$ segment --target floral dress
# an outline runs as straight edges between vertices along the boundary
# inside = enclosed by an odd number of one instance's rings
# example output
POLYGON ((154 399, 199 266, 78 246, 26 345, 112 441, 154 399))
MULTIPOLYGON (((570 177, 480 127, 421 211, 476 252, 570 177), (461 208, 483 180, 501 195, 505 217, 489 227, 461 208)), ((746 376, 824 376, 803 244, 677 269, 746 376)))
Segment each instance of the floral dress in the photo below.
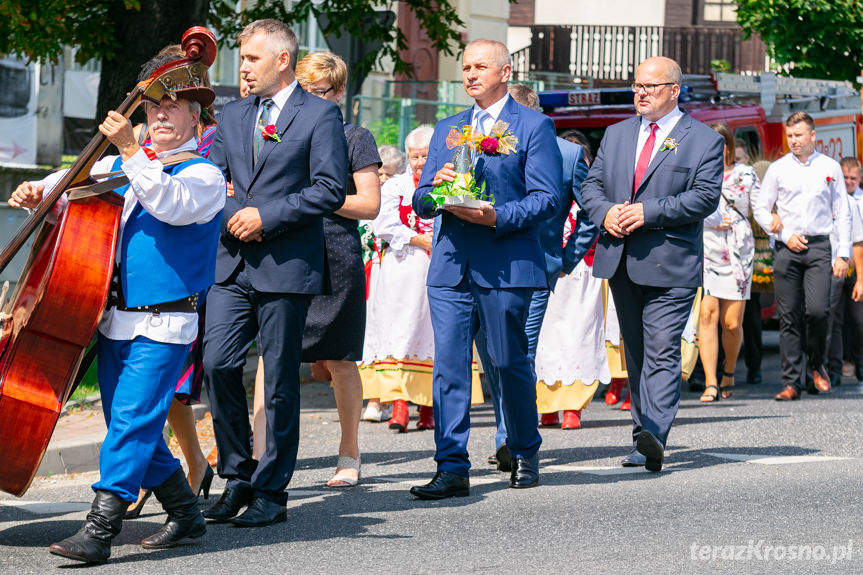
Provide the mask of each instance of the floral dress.
POLYGON ((754 237, 748 218, 760 185, 757 176, 752 167, 741 164, 735 164, 731 171, 723 176, 722 193, 718 209, 704 221, 704 257, 703 280, 704 294, 726 300, 748 300, 750 296, 753 269, 754 247, 754 237), (730 218, 732 223, 728 229, 720 230, 714 227, 721 224, 724 215, 730 218))

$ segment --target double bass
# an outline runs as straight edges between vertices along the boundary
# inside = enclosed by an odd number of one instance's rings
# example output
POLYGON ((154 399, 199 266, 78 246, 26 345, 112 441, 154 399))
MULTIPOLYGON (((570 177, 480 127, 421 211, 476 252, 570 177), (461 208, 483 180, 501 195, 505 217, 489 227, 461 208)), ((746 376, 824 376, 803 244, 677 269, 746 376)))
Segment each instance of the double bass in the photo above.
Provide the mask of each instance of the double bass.
MULTIPOLYGON (((0 489, 17 496, 23 495, 34 477, 107 303, 116 254, 116 245, 124 199, 112 190, 128 182, 123 176, 96 182, 91 176, 91 169, 110 144, 99 132, 88 144, 59 182, 32 213, 0 254, 1 272, 36 231, 28 258, 11 297, 0 309, 0 489), (61 212, 57 202, 65 193, 68 200, 61 212)), ((204 73, 216 57, 216 42, 212 33, 204 27, 193 27, 185 32, 181 42, 186 56, 162 66, 147 79, 138 83, 116 111, 128 118, 143 100, 159 104, 164 96, 175 98, 172 89, 201 84, 204 73)))

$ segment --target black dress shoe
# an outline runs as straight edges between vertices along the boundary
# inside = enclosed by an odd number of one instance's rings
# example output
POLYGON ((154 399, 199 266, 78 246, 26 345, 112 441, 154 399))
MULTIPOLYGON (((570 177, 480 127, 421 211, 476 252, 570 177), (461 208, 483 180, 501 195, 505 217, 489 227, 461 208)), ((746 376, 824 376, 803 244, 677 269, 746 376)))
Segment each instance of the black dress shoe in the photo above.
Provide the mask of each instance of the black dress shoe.
POLYGON ((487 462, 491 465, 497 466, 499 462, 495 453, 488 457, 487 462))
POLYGON ((641 431, 638 436, 636 445, 637 451, 645 456, 645 467, 648 471, 655 472, 659 472, 662 467, 664 455, 664 449, 662 445, 654 435, 647 431, 641 431))
POLYGON ((429 483, 423 486, 415 486, 410 489, 411 494, 420 499, 427 500, 438 500, 450 497, 463 497, 468 496, 470 487, 469 478, 444 471, 438 471, 429 483))
POLYGON ((505 472, 510 472, 512 469, 512 465, 513 459, 509 450, 506 444, 504 444, 496 451, 497 467, 498 471, 505 472))
POLYGON ((622 459, 621 464, 624 467, 638 467, 645 466, 646 458, 643 454, 639 453, 635 448, 631 452, 622 459))
POLYGON ((250 486, 237 486, 233 487, 226 487, 219 499, 213 506, 203 512, 203 517, 207 520, 214 523, 227 522, 238 514, 240 510, 252 500, 253 492, 250 486))
POLYGON ((254 497, 244 512, 238 516, 231 519, 231 523, 239 527, 260 527, 286 521, 286 508, 284 504, 280 504, 261 497, 254 497))
POLYGON ((747 373, 746 384, 762 384, 762 375, 760 369, 756 370, 748 371, 747 373))
POLYGON ((854 370, 855 376, 858 382, 863 382, 863 363, 857 363, 854 370))
POLYGON ((538 461, 538 454, 528 458, 517 456, 513 459, 513 466, 510 478, 510 488, 528 488, 535 487, 538 483, 539 476, 538 461))

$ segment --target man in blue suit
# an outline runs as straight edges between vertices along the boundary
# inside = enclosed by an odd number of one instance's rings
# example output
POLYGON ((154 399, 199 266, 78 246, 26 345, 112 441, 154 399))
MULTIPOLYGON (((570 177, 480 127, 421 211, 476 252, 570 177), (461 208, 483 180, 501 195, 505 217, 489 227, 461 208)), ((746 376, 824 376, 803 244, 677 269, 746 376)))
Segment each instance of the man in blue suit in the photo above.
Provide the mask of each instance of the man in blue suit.
POLYGON ((311 296, 325 292, 325 260, 322 216, 338 209, 344 202, 347 171, 347 147, 338 106, 304 92, 293 76, 298 52, 297 36, 285 25, 273 19, 250 23, 239 36, 242 76, 252 95, 225 106, 209 158, 233 181, 234 194, 226 202, 216 266, 216 283, 209 292, 204 347, 204 371, 207 378, 219 457, 219 474, 228 480, 223 496, 203 516, 213 522, 230 521, 239 526, 258 526, 286 520, 287 486, 295 466, 299 438, 299 370, 303 329, 311 296), (248 348, 259 333, 265 372, 266 436, 254 439, 267 444, 260 462, 252 458, 248 409, 242 374, 248 348))
MULTIPOLYGON (((528 354, 535 379, 535 359, 539 335, 550 295, 561 273, 570 273, 589 250, 597 236, 598 230, 582 208, 578 213, 574 229, 564 251, 562 242, 564 226, 573 202, 582 207, 580 187, 588 172, 588 166, 582 146, 558 137, 557 142, 562 158, 561 204, 553 218, 539 227, 541 245, 545 255, 547 279, 550 289, 536 289, 532 295, 525 327, 528 340, 528 354)), ((487 371, 486 377, 491 395, 497 429, 495 436, 496 452, 488 461, 496 464, 499 471, 511 472, 511 456, 506 445, 506 425, 501 413, 499 383, 496 379, 496 371, 487 371)), ((511 84, 508 89, 510 95, 517 103, 539 112, 539 100, 535 91, 527 85, 511 84)), ((484 366, 490 364, 485 338, 480 330, 477 335, 477 351, 484 366)))
POLYGON ((481 154, 475 162, 474 177, 495 199, 495 205, 479 208, 445 207, 432 254, 427 284, 435 342, 433 387, 437 473, 429 484, 412 488, 411 493, 424 500, 469 495, 469 460, 466 446, 470 429, 469 417, 472 347, 477 331, 482 330, 487 341, 490 363, 485 370, 494 370, 500 383, 503 415, 508 432, 507 444, 514 460, 509 486, 517 488, 533 487, 538 481, 538 451, 542 440, 537 429, 535 383, 529 359, 525 323, 533 289, 548 289, 544 256, 538 238, 538 225, 554 216, 560 204, 561 159, 551 119, 517 104, 506 92, 512 66, 505 45, 493 40, 474 40, 463 53, 463 81, 467 93, 477 102, 472 108, 438 123, 429 148, 429 156, 412 205, 419 217, 430 218, 437 214, 429 196, 435 185, 456 178, 445 141, 450 130, 467 125, 486 135, 497 121, 508 122, 508 131, 518 138, 515 154, 481 154))
POLYGON ((680 339, 702 278, 702 220, 716 209, 721 193, 723 166, 723 140, 715 131, 696 121, 677 107, 682 73, 678 64, 669 58, 654 57, 640 63, 632 86, 637 116, 609 127, 582 188, 583 202, 593 222, 601 227, 594 263, 594 276, 609 279, 624 342, 631 393, 633 428, 633 451, 623 459, 623 466, 644 465, 649 471, 661 470, 668 434, 679 404, 681 364, 680 339))

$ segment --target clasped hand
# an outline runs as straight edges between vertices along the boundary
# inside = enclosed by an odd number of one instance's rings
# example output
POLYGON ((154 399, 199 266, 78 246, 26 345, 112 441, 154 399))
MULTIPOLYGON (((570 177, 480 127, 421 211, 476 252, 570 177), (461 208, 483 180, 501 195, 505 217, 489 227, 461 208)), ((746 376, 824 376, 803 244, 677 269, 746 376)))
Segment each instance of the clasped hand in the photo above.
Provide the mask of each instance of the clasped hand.
POLYGON ((263 229, 263 225, 258 208, 252 207, 245 207, 233 214, 227 224, 227 231, 232 235, 244 242, 257 241, 262 241, 263 229))
POLYGON ((644 226, 644 212, 642 203, 637 203, 631 204, 628 200, 622 204, 616 204, 611 207, 607 213, 603 222, 603 226, 608 233, 614 237, 618 238, 622 238, 629 235, 637 229, 644 226))

